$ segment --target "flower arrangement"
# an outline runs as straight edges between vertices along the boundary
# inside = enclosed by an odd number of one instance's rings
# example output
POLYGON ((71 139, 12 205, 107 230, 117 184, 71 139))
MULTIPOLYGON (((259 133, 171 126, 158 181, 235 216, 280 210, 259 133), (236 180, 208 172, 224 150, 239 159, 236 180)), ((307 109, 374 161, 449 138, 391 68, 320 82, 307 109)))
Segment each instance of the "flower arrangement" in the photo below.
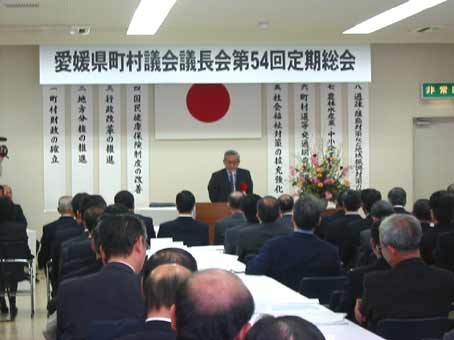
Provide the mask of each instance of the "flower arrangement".
POLYGON ((339 154, 333 155, 331 154, 325 155, 313 154, 309 160, 302 161, 300 166, 290 167, 291 184, 296 188, 295 195, 306 194, 310 194, 327 201, 334 201, 338 194, 350 188, 350 183, 347 178, 349 167, 341 164, 339 154))

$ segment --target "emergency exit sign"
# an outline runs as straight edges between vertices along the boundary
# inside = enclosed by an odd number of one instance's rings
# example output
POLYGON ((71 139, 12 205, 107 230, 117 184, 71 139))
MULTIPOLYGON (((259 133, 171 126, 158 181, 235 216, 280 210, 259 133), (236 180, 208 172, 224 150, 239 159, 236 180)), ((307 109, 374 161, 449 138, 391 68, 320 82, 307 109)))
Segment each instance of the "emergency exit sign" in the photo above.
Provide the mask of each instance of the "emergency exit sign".
POLYGON ((425 99, 434 99, 447 98, 454 99, 454 83, 423 83, 422 86, 422 98, 425 99))

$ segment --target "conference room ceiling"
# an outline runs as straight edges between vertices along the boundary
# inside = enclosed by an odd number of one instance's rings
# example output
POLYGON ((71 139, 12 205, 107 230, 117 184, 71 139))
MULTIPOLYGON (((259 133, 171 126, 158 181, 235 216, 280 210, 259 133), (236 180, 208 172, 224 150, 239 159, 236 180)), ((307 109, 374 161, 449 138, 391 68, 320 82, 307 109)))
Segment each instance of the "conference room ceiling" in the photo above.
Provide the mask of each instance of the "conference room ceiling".
POLYGON ((224 0, 178 0, 156 36, 126 36, 127 28, 139 0, 0 0, 0 44, 35 44, 90 43, 104 44, 163 43, 189 44, 202 43, 212 44, 217 43, 326 43, 342 42, 348 43, 454 43, 454 0, 450 0, 426 11, 372 34, 355 36, 343 35, 343 31, 374 15, 404 2, 403 0, 224 0), (90 35, 71 35, 70 31, 73 26, 91 27, 90 35), (269 22, 269 26, 266 30, 258 26, 261 21, 269 22), (423 33, 418 33, 417 29, 431 27, 423 33))

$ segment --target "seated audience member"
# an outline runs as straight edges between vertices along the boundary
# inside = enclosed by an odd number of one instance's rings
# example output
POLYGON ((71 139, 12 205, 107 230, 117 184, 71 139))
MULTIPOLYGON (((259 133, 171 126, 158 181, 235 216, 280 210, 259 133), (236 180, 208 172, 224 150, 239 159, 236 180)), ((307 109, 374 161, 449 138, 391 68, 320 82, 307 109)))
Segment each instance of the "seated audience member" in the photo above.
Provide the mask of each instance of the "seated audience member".
POLYGON ((312 323, 297 316, 282 316, 278 317, 270 316, 265 316, 256 322, 246 336, 246 340, 325 340, 325 338, 319 329, 312 323))
POLYGON ((190 191, 184 190, 176 195, 176 205, 179 215, 177 219, 167 222, 161 224, 159 228, 158 237, 160 238, 171 237, 175 241, 182 241, 187 246, 201 246, 208 245, 208 225, 204 223, 197 221, 193 218, 193 212, 195 205, 195 197, 190 191))
POLYGON ((237 252, 239 261, 246 262, 246 257, 257 255, 264 243, 268 240, 277 236, 288 235, 291 231, 285 226, 277 222, 279 215, 279 203, 277 199, 271 196, 266 196, 258 201, 257 206, 257 216, 260 224, 248 227, 240 231, 237 252))
POLYGON ((430 205, 430 201, 427 199, 418 199, 414 204, 412 214, 420 221, 422 229, 423 234, 431 230, 432 226, 433 228, 432 219, 430 205))
POLYGON ((300 282, 303 277, 318 276, 334 276, 340 274, 340 259, 336 247, 314 235, 314 231, 320 223, 320 211, 318 203, 314 199, 308 198, 301 198, 295 203, 293 215, 294 227, 295 231, 291 234, 286 236, 277 237, 266 242, 257 256, 248 262, 246 270, 246 274, 259 275, 266 275, 273 278, 294 290, 298 290, 300 282))
POLYGON ((249 321, 254 313, 254 301, 248 289, 240 279, 231 273, 217 268, 193 273, 177 290, 175 305, 172 312, 172 326, 176 331, 178 340, 196 339, 201 340, 243 340, 250 327, 249 321))
POLYGON ((434 264, 438 267, 446 269, 454 272, 454 231, 452 232, 442 233, 438 235, 436 247, 433 252, 434 264))
POLYGON ((216 222, 215 227, 215 241, 214 241, 216 245, 223 245, 226 231, 233 227, 237 226, 246 222, 245 216, 241 210, 241 201, 244 196, 242 192, 238 191, 234 191, 229 195, 227 204, 231 211, 231 216, 229 216, 216 222))
POLYGON ((73 214, 75 218, 78 225, 82 225, 82 220, 81 207, 82 203, 89 195, 88 193, 82 192, 83 193, 78 193, 73 196, 72 203, 73 214))
MULTIPOLYGON (((364 266, 375 263, 376 257, 373 253, 371 246, 371 229, 365 229, 360 234, 360 245, 358 253, 358 257, 356 261, 356 267, 364 266)), ((371 215, 374 222, 379 224, 383 219, 393 214, 394 214, 394 210, 389 202, 384 200, 381 200, 374 203, 371 209, 371 215)))
POLYGON ((343 253, 347 241, 348 235, 348 231, 347 227, 350 223, 363 220, 362 219, 358 212, 361 206, 361 197, 359 192, 354 190, 347 190, 344 197, 344 205, 345 215, 341 218, 337 219, 326 226, 326 240, 334 245, 338 248, 342 261, 349 260, 343 253))
POLYGON ((391 189, 388 193, 388 200, 392 206, 394 210, 395 213, 400 214, 411 214, 406 210, 405 209, 406 202, 407 200, 406 193, 404 189, 400 187, 396 187, 391 189))
POLYGON ((351 268, 355 266, 355 262, 357 258, 360 244, 360 233, 365 230, 370 229, 373 223, 373 219, 371 213, 371 209, 374 203, 381 200, 381 194, 378 190, 372 189, 365 189, 361 191, 361 207, 367 218, 350 222, 347 226, 347 233, 345 241, 344 248, 341 253, 344 264, 347 268, 351 268))
POLYGON ((454 194, 446 191, 438 191, 431 195, 429 202, 431 207, 432 214, 434 222, 434 227, 432 228, 423 235, 420 246, 423 251, 423 260, 428 264, 434 264, 434 260, 433 253, 435 249, 439 235, 443 233, 454 231, 453 219, 454 215, 454 194))
POLYGON ((117 193, 114 198, 114 203, 124 205, 128 209, 130 213, 134 214, 138 217, 143 221, 145 225, 147 230, 148 242, 150 238, 156 238, 156 234, 154 229, 153 218, 134 213, 135 206, 135 202, 133 194, 128 191, 124 190, 117 193))
POLYGON ((355 308, 355 315, 358 322, 367 324, 373 330, 379 320, 390 318, 400 319, 409 318, 422 318, 442 316, 447 316, 451 308, 451 304, 454 300, 454 274, 445 270, 427 266, 420 258, 419 244, 422 234, 420 223, 415 217, 407 214, 395 214, 383 220, 379 228, 381 249, 383 256, 392 269, 385 271, 369 273, 364 280, 364 292, 361 300, 359 300, 355 308))
POLYGON ((363 284, 365 275, 373 271, 389 270, 390 266, 383 257, 381 251, 379 237, 379 228, 380 222, 374 222, 370 230, 371 232, 371 236, 370 245, 374 255, 377 259, 376 262, 369 265, 358 267, 347 272, 348 281, 344 297, 344 309, 348 314, 349 318, 353 320, 354 314, 354 307, 357 299, 361 298, 363 294, 363 284))
MULTIPOLYGON (((31 258, 31 253, 27 243, 28 238, 25 225, 14 221, 13 218, 12 212, 14 208, 11 200, 6 197, 0 197, 0 243, 11 242, 19 242, 20 244, 15 245, 13 250, 9 245, 8 250, 9 257, 14 258, 31 258)), ((17 314, 16 297, 18 282, 25 279, 24 264, 13 264, 3 265, 0 279, 0 292, 2 295, 7 292, 9 303, 9 311, 11 319, 14 320, 17 314)), ((8 309, 5 298, 0 298, 0 310, 2 314, 8 314, 8 309)))
POLYGON ((454 183, 453 183, 449 185, 446 190, 447 191, 451 193, 454 193, 454 183))
POLYGON ((58 292, 57 323, 57 339, 83 339, 87 337, 88 328, 93 321, 131 319, 142 319, 145 314, 139 274, 144 264, 146 251, 146 229, 141 220, 132 215, 106 215, 100 222, 97 228, 102 259, 105 264, 100 272, 62 282, 58 292))
POLYGON ((278 198, 280 214, 280 218, 277 221, 283 225, 287 226, 290 231, 293 231, 292 213, 293 211, 294 201, 293 197, 287 194, 283 194, 278 198))
POLYGON ((198 271, 197 263, 195 259, 192 254, 185 250, 180 248, 166 248, 158 251, 148 258, 144 266, 143 271, 143 277, 144 281, 148 277, 150 272, 154 270, 157 267, 164 264, 177 264, 186 268, 192 272, 198 271))
POLYGON ((12 205, 11 216, 11 220, 20 224, 23 224, 27 227, 28 223, 21 206, 13 201, 13 193, 11 187, 7 185, 3 185, 3 196, 7 198, 11 201, 12 205))
POLYGON ((241 201, 241 209, 246 218, 246 222, 230 229, 226 231, 225 235, 224 244, 224 252, 227 254, 236 255, 238 246, 240 232, 250 226, 258 224, 259 222, 257 218, 257 203, 261 197, 254 194, 250 194, 243 197, 241 201))
POLYGON ((326 231, 328 227, 331 223, 334 223, 337 219, 345 217, 344 200, 346 192, 347 191, 342 191, 344 192, 339 193, 336 198, 336 211, 334 214, 326 215, 322 215, 320 226, 315 230, 315 234, 322 239, 326 239, 326 231))
POLYGON ((171 309, 175 304, 175 297, 178 287, 190 276, 191 272, 185 267, 175 264, 164 264, 157 267, 151 271, 145 280, 144 291, 147 313, 144 329, 138 333, 120 338, 122 340, 145 340, 149 339, 162 340, 172 340, 176 338, 175 333, 171 326, 171 309))
POLYGON ((73 216, 72 201, 71 196, 62 196, 58 201, 58 206, 57 210, 60 215, 58 219, 44 226, 41 241, 40 249, 38 255, 38 266, 41 270, 51 258, 51 248, 54 241, 57 230, 61 230, 69 228, 78 228, 77 223, 73 216))

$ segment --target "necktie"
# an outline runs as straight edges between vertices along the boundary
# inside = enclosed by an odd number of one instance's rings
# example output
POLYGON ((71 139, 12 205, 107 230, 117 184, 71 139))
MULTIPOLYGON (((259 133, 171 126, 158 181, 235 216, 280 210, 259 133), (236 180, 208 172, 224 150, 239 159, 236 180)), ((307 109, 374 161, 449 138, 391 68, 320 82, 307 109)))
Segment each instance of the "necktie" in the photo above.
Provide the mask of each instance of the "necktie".
POLYGON ((229 171, 228 174, 230 184, 231 188, 232 193, 234 190, 235 192, 235 186, 233 173, 229 171))

